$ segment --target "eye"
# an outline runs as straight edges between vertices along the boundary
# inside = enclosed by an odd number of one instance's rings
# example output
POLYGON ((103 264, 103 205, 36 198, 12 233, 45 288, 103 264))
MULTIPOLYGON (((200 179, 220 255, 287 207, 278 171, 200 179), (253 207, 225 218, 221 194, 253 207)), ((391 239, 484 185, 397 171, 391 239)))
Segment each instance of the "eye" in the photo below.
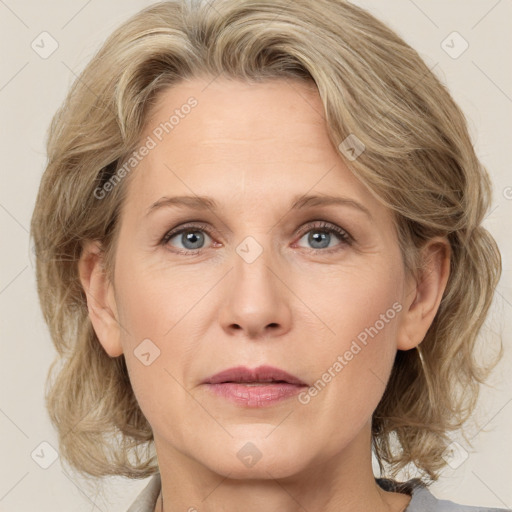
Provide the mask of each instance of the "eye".
POLYGON ((205 238, 211 238, 207 231, 207 226, 203 224, 200 225, 187 225, 175 230, 172 230, 165 235, 162 240, 162 244, 165 245, 169 244, 182 250, 177 252, 185 253, 190 251, 198 253, 205 247, 205 238), (172 239, 176 239, 178 244, 181 243, 183 247, 180 247, 170 243, 172 239))
POLYGON ((333 224, 327 223, 322 221, 312 226, 307 226, 308 229, 299 241, 305 239, 307 243, 311 244, 313 251, 330 252, 341 249, 337 246, 351 245, 353 241, 352 237, 343 229, 333 224), (334 244, 334 249, 332 249, 331 241, 336 238, 340 239, 342 244, 334 244))
MULTIPOLYGON (((298 242, 306 238, 307 243, 311 244, 310 250, 314 252, 325 252, 327 253, 340 250, 345 246, 353 244, 353 239, 348 232, 336 225, 322 221, 320 221, 315 224, 306 226, 306 228, 301 230, 302 236, 298 242), (341 242, 332 246, 331 242, 337 238, 341 242)), ((207 238, 211 238, 208 225, 204 224, 189 224, 177 228, 166 233, 160 243, 165 246, 170 245, 175 248, 177 253, 184 254, 197 254, 207 247, 207 238), (175 238, 176 242, 170 243, 175 238)))

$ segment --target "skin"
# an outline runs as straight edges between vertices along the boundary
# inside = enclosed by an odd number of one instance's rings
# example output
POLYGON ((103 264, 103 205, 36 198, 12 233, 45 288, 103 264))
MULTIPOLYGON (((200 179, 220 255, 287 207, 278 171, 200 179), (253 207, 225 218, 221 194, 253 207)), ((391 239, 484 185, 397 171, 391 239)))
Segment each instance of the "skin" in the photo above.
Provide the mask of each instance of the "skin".
POLYGON ((281 79, 253 85, 221 78, 202 77, 180 83, 161 93, 148 121, 141 142, 192 95, 199 103, 138 165, 130 181, 121 217, 113 283, 102 272, 98 242, 87 243, 79 264, 80 275, 87 297, 91 321, 105 351, 112 357, 124 354, 135 395, 153 430, 161 475, 164 510, 234 511, 278 511, 321 510, 328 512, 404 510, 411 499, 408 495, 383 491, 375 482, 371 464, 370 431, 372 414, 383 394, 397 350, 411 350, 421 342, 436 313, 449 276, 449 245, 445 239, 432 239, 424 249, 428 269, 418 282, 404 271, 391 213, 351 172, 328 137, 320 98, 316 88, 281 79), (307 405, 292 397, 266 408, 246 408, 211 394, 200 381, 215 373, 240 364, 252 368, 266 363, 283 369, 312 385, 347 351, 358 334, 371 326, 397 302, 402 309, 307 405), (220 205, 218 210, 167 207, 145 216, 149 207, 162 196, 210 196, 220 205), (346 197, 363 205, 372 217, 349 205, 320 206, 295 211, 290 208, 292 200, 305 194, 326 194, 346 197), (194 245, 180 234, 160 244, 167 231, 195 220, 209 228, 194 245), (331 233, 323 246, 307 236, 318 232, 317 220, 345 229, 353 239, 351 244, 331 233), (133 354, 138 345, 148 337, 161 353, 148 367, 133 354), (235 251, 247 236, 254 237, 263 251, 251 264, 235 251), (250 441, 262 456, 251 468, 242 463, 236 453, 250 441), (203 247, 198 255, 190 247, 203 247))

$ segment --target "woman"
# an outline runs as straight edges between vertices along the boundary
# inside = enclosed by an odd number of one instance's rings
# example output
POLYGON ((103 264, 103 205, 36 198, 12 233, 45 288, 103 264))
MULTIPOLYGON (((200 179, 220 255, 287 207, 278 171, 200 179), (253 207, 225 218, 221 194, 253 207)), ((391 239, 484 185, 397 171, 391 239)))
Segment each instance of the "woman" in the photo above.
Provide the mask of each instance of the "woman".
POLYGON ((61 456, 86 475, 155 476, 129 511, 277 510, 376 511, 464 510, 468 507, 435 499, 428 489, 455 449, 449 434, 460 429, 475 406, 479 387, 492 367, 477 366, 472 354, 502 269, 496 242, 481 225, 490 203, 490 179, 475 154, 461 110, 414 50, 369 13, 342 0, 223 0, 212 2, 160 2, 140 12, 115 31, 77 80, 51 126, 47 163, 32 221, 41 304, 59 355, 46 403, 59 433, 61 456), (398 471, 411 465, 422 475, 404 482, 393 480, 398 471), (370 461, 374 452, 382 475, 375 479, 370 461))

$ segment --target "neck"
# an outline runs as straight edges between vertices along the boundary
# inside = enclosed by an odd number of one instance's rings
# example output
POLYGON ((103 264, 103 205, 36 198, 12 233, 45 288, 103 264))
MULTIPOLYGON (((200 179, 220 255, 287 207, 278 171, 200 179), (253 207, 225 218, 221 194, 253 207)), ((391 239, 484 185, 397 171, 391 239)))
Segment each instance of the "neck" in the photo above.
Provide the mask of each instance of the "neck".
POLYGON ((179 510, 210 512, 225 512, 227 503, 230 510, 243 510, 247 512, 259 512, 263 510, 279 510, 283 512, 297 512, 307 510, 321 510, 325 512, 353 512, 370 509, 374 512, 403 512, 411 499, 408 495, 384 491, 376 482, 373 473, 369 440, 369 432, 362 431, 360 437, 342 451, 329 457, 310 462, 297 471, 289 471, 278 478, 271 476, 277 472, 269 462, 257 478, 230 478, 230 473, 223 475, 181 452, 176 450, 155 436, 155 445, 158 457, 162 486, 161 494, 154 512, 172 512, 179 510))

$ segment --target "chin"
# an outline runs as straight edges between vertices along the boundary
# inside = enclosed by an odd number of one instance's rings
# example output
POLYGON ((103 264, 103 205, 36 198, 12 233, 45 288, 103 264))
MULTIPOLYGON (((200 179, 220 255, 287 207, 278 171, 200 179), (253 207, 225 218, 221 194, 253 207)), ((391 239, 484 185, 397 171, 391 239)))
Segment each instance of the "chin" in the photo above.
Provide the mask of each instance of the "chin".
MULTIPOLYGON (((259 479, 266 480, 280 478, 288 478, 293 476, 304 469, 309 459, 305 451, 300 448, 302 443, 294 441, 291 436, 286 436, 284 429, 281 437, 275 432, 269 435, 269 429, 265 428, 263 433, 232 438, 229 442, 225 442, 224 447, 217 443, 215 451, 207 456, 207 460, 203 460, 203 464, 213 471, 224 476, 234 479, 259 479)), ((311 446, 307 447, 311 450, 311 446)))

